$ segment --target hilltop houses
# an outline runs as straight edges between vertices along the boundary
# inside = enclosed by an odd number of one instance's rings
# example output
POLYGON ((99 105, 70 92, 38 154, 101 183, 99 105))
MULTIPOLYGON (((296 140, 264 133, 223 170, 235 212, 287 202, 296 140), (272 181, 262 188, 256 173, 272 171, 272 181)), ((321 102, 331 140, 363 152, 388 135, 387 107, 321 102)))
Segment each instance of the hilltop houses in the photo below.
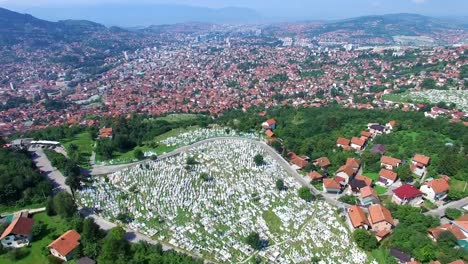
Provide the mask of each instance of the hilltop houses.
POLYGON ((112 138, 113 136, 113 129, 112 127, 106 128, 108 127, 104 127, 99 130, 99 134, 98 137, 101 138, 112 138))
POLYGON ((424 198, 429 200, 433 202, 436 201, 444 200, 447 196, 449 189, 450 191, 449 178, 447 177, 442 177, 444 178, 436 179, 427 182, 420 187, 420 190, 423 194, 424 198))
POLYGON ((399 159, 394 158, 387 156, 382 156, 381 159, 381 167, 383 167, 387 169, 388 170, 393 170, 398 167, 402 164, 402 161, 399 159))
POLYGON ((356 149, 354 150, 360 151, 364 149, 366 144, 366 139, 354 137, 351 140, 351 148, 356 149))
POLYGON ((32 239, 32 229, 34 221, 32 218, 31 219, 26 211, 15 216, 13 220, 4 231, 0 237, 0 241, 1 245, 5 248, 19 248, 24 247, 29 245, 32 239))
POLYGON ((397 204, 399 205, 403 205, 408 204, 413 206, 417 206, 421 204, 423 202, 422 197, 423 197, 423 193, 418 189, 412 185, 408 184, 405 184, 400 187, 392 191, 394 192, 394 193, 392 197, 392 201, 397 204))
POLYGON ((288 154, 288 158, 294 169, 299 170, 300 170, 307 166, 309 157, 305 156, 299 156, 295 153, 293 152, 289 152, 288 154))
POLYGON ((359 195, 360 202, 362 206, 368 206, 374 204, 379 204, 380 202, 380 200, 377 193, 376 192, 371 186, 367 186, 361 189, 360 190, 360 197, 359 195))
POLYGON ((398 176, 397 173, 394 172, 390 170, 384 168, 380 170, 379 175, 378 181, 377 183, 378 185, 389 186, 396 182, 398 176))
POLYGON ((395 225, 395 223, 390 211, 386 208, 379 204, 369 206, 369 216, 368 218, 371 228, 375 233, 378 239, 382 239, 389 234, 395 225))
POLYGON ((69 230, 63 234, 47 246, 51 254, 56 257, 64 261, 67 261, 73 258, 75 251, 79 247, 80 234, 74 230, 69 230))
POLYGON ((363 229, 368 229, 370 228, 370 224, 363 209, 356 205, 352 205, 348 210, 348 217, 349 221, 354 229, 362 228, 363 229))
POLYGON ((430 162, 430 157, 425 156, 420 154, 415 154, 412 159, 410 167, 412 172, 420 177, 423 176, 427 173, 427 167, 429 166, 430 162))
POLYGON ((339 147, 343 148, 345 150, 349 150, 351 149, 350 142, 351 144, 351 140, 341 137, 339 137, 336 142, 336 146, 339 147))
POLYGON ((437 241, 439 237, 442 232, 447 231, 451 232, 455 237, 457 239, 457 243, 461 246, 465 248, 468 246, 468 215, 464 215, 454 220, 452 220, 448 223, 435 228, 430 228, 428 231, 429 236, 435 241, 437 241))

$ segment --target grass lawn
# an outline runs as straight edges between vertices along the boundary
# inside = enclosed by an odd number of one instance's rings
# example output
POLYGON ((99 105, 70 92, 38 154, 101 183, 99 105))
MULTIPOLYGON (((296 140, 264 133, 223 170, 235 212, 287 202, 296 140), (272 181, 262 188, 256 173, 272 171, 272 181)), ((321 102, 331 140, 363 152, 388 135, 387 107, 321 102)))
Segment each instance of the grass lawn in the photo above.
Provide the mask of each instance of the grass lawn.
POLYGON ((366 172, 368 173, 364 173, 364 177, 365 176, 372 179, 374 182, 378 181, 379 174, 377 172, 373 173, 375 172, 366 172))
POLYGON ((47 231, 40 237, 36 238, 36 241, 33 237, 33 241, 27 249, 29 253, 22 258, 18 260, 11 260, 7 254, 0 255, 0 263, 5 264, 13 263, 18 264, 48 264, 49 262, 47 258, 43 253, 43 249, 54 240, 63 233, 69 229, 65 221, 58 216, 49 217, 44 213, 37 213, 34 217, 35 222, 40 222, 44 223, 47 227, 47 231))
POLYGON ((450 182, 450 186, 452 190, 457 191, 461 193, 463 193, 463 197, 467 197, 468 195, 468 184, 467 182, 454 179, 451 179, 450 182), (465 187, 466 185, 466 189, 465 187))
POLYGON ((95 141, 92 138, 89 132, 83 132, 70 139, 67 139, 61 142, 67 150, 68 151, 71 144, 78 146, 78 148, 80 155, 79 165, 85 168, 90 168, 89 160, 93 150, 95 141))
POLYGON ((384 188, 386 187, 376 185, 374 188, 377 193, 379 196, 385 194, 387 192, 387 188, 384 188))
POLYGON ((156 118, 156 120, 163 120, 169 122, 176 122, 191 121, 197 119, 197 118, 202 115, 190 114, 169 114, 169 115, 161 117, 156 118))
POLYGON ((269 228, 270 232, 275 233, 281 233, 281 229, 280 228, 282 224, 282 222, 281 220, 272 210, 268 210, 263 213, 263 218, 267 224, 268 228, 269 228))

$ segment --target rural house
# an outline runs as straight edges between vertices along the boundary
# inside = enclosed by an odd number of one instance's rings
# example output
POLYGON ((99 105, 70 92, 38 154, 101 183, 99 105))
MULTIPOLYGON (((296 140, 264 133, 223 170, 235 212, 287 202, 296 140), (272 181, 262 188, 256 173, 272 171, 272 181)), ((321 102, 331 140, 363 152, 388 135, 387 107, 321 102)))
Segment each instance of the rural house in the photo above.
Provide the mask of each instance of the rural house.
POLYGON ((49 250, 52 255, 65 261, 67 261, 73 258, 74 252, 79 246, 80 234, 74 230, 69 230, 63 234, 51 243, 48 246, 49 250))

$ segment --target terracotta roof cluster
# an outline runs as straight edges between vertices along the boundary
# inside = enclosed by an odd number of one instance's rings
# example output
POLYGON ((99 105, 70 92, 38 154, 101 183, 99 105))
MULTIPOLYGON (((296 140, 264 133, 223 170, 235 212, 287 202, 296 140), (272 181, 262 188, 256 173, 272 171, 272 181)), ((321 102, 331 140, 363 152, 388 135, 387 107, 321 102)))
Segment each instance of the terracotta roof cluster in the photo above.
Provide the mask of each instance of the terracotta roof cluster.
POLYGON ((348 139, 341 137, 338 138, 336 143, 339 145, 344 146, 349 146, 351 141, 348 139))
POLYGON ((378 198, 378 196, 374 189, 370 186, 363 187, 365 188, 360 189, 360 195, 361 199, 363 199, 372 196, 378 198))
POLYGON ((113 131, 112 127, 107 128, 105 127, 104 127, 99 130, 99 137, 103 138, 107 138, 112 137, 113 131))
POLYGON ((76 248, 78 247, 80 238, 80 234, 74 230, 69 230, 63 234, 47 246, 49 247, 47 248, 52 248, 56 250, 60 255, 65 256, 66 256, 76 248))
POLYGON ((366 141, 366 140, 360 138, 354 137, 351 140, 351 144, 357 145, 361 147, 363 147, 365 145, 366 141))

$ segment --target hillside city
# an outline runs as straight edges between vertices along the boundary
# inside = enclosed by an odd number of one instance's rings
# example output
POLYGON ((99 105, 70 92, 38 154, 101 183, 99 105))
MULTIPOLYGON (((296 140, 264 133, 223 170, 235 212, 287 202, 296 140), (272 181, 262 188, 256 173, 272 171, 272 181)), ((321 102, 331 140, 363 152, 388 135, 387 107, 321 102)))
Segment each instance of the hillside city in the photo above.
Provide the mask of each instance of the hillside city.
POLYGON ((0 8, 0 176, 0 263, 237 263, 460 264, 468 263, 468 32, 465 24, 412 14, 369 16, 333 21, 232 24, 192 22, 136 28, 107 27, 91 21, 71 20, 52 22, 0 8))

